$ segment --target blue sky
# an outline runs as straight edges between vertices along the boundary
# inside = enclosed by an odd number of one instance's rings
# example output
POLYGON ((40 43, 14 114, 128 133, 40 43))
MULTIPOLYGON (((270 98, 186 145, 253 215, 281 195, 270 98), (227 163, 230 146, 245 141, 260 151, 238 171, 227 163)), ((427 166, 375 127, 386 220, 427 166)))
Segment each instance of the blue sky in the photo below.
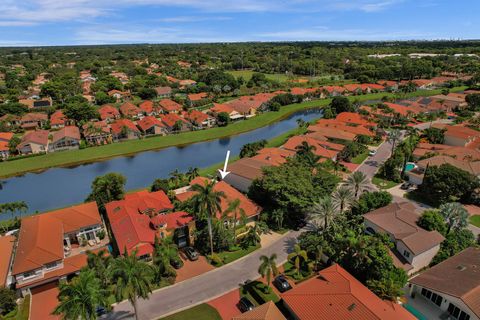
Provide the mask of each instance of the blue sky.
POLYGON ((397 40, 420 39, 480 39, 480 20, 478 16, 480 1, 476 0, 459 1, 445 0, 288 0, 121 0, 0 0, 0 46, 102 44, 131 43, 180 43, 203 42, 310 40, 397 40))

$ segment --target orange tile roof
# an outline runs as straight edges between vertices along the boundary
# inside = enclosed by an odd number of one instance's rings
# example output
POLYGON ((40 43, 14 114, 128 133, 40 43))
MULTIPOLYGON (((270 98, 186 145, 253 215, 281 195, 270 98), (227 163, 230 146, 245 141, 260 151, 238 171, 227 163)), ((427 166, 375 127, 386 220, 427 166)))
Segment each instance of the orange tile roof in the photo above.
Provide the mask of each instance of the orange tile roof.
POLYGON ((183 114, 184 118, 188 120, 193 123, 194 122, 198 124, 200 124, 210 118, 210 116, 198 110, 192 110, 188 112, 186 112, 183 114))
POLYGON ((16 238, 12 235, 8 236, 0 236, 0 252, 2 253, 0 256, 0 287, 5 286, 10 268, 11 261, 13 253, 13 250, 16 238))
POLYGON ((178 121, 188 124, 188 121, 182 118, 178 115, 176 114, 171 113, 161 116, 161 120, 166 126, 170 127, 174 127, 175 123, 178 121))
POLYGON ((204 92, 200 92, 202 93, 193 94, 189 94, 188 97, 188 99, 191 101, 200 101, 200 100, 208 98, 208 93, 204 92))
POLYGON ((376 127, 376 123, 368 121, 362 116, 360 114, 352 112, 341 112, 336 116, 336 120, 341 122, 358 125, 372 127, 376 127))
POLYGON ((123 128, 125 127, 134 132, 139 132, 139 130, 132 121, 131 121, 127 119, 119 119, 112 123, 111 125, 111 129, 114 134, 119 134, 121 133, 123 128))
POLYGON ((9 142, 12 138, 14 135, 14 133, 10 132, 0 132, 0 141, 4 141, 9 142))
MULTIPOLYGON (((374 133, 367 128, 363 126, 356 126, 348 125, 344 123, 333 120, 322 119, 317 122, 317 123, 314 127, 314 128, 318 128, 319 127, 335 129, 356 135, 363 135, 370 136, 370 137, 374 136, 374 133)), ((315 130, 318 131, 322 131, 320 130, 315 130)))
POLYGON ((80 131, 78 127, 74 126, 67 126, 61 129, 52 133, 52 143, 54 143, 66 137, 68 137, 79 141, 80 139, 80 131))
POLYGON ((463 139, 472 139, 480 137, 480 132, 476 130, 467 127, 456 125, 448 125, 436 123, 437 124, 433 124, 433 127, 446 130, 445 135, 463 139))
POLYGON ((10 147, 9 149, 9 143, 4 141, 0 141, 0 151, 9 151, 10 147))
POLYGON ((118 109, 109 104, 105 104, 107 105, 104 105, 98 110, 101 118, 102 120, 113 119, 114 119, 120 116, 120 113, 118 109))
POLYGON ((163 99, 161 100, 160 100, 159 104, 162 109, 168 112, 178 111, 182 110, 182 106, 176 102, 172 100, 168 99, 163 99))
POLYGON ((222 104, 214 103, 214 106, 209 110, 211 111, 218 114, 219 113, 225 112, 229 114, 236 111, 231 107, 232 106, 226 104, 222 104))
POLYGON ((376 320, 380 319, 385 320, 395 319, 412 320, 417 319, 405 309, 395 304, 380 299, 373 293, 339 265, 334 265, 319 272, 318 276, 303 282, 294 288, 282 294, 283 300, 299 319, 306 320, 329 320, 333 319, 340 320, 376 320))
POLYGON ((165 126, 162 122, 153 116, 147 116, 137 122, 137 124, 140 128, 144 132, 151 128, 151 127, 156 126, 164 128, 165 126))
POLYGON ((276 306, 273 301, 269 301, 255 308, 240 315, 233 317, 232 320, 287 320, 284 316, 276 306))
POLYGON ((85 227, 97 225, 102 223, 95 201, 80 205, 54 211, 47 213, 30 216, 22 219, 21 225, 18 238, 18 244, 13 266, 13 275, 40 268, 47 263, 63 260, 64 256, 63 244, 64 234, 73 232, 85 227))
POLYGON ((356 134, 333 128, 323 127, 325 126, 314 125, 312 125, 308 127, 308 132, 313 132, 330 139, 337 139, 349 141, 354 141, 356 134))
POLYGON ((154 109, 154 103, 150 100, 144 100, 139 106, 139 108, 143 111, 148 114, 152 113, 154 109))
POLYGON ((66 123, 67 118, 64 114, 62 110, 56 110, 50 117, 50 124, 53 125, 61 125, 66 123))
POLYGON ((134 117, 142 113, 140 109, 136 106, 128 101, 120 106, 120 112, 125 116, 134 117))
POLYGON ((28 144, 32 143, 39 144, 46 146, 48 143, 49 131, 45 130, 35 130, 37 131, 32 131, 27 133, 22 137, 21 142, 18 146, 17 148, 21 148, 28 144))
POLYGON ((282 147, 288 150, 296 151, 296 147, 300 146, 303 142, 307 142, 311 146, 315 147, 315 150, 313 150, 313 153, 320 157, 332 159, 335 158, 338 153, 337 151, 327 149, 322 146, 319 141, 314 139, 307 136, 294 136, 287 140, 287 142, 282 147))

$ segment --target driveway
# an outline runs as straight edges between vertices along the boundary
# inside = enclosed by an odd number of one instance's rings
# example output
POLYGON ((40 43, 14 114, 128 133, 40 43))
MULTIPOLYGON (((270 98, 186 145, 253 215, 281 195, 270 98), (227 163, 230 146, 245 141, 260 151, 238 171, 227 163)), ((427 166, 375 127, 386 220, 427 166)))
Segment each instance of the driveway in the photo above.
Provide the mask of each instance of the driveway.
POLYGON ((356 171, 363 172, 371 180, 375 174, 383 163, 390 157, 391 153, 392 144, 388 141, 384 141, 377 149, 375 156, 370 156, 358 167, 356 171))
MULTIPOLYGON (((296 242, 296 238, 302 231, 293 231, 284 235, 267 247, 264 247, 254 252, 249 255, 222 267, 208 272, 196 277, 180 282, 168 287, 157 290, 150 296, 149 300, 138 300, 139 320, 156 319, 183 310, 219 297, 239 287, 244 281, 258 278, 257 268, 259 264, 260 256, 265 255, 277 254, 277 262, 279 265, 286 262, 288 253, 292 250, 293 246, 296 242)), ((133 319, 132 308, 128 301, 124 301, 115 306, 113 312, 107 316, 107 319, 133 319)))
POLYGON ((235 316, 239 315, 242 312, 238 309, 237 305, 239 301, 240 297, 240 290, 237 288, 222 296, 212 300, 207 303, 216 309, 219 313, 223 320, 231 320, 235 316))
POLYGON ((182 268, 176 270, 177 276, 175 282, 177 283, 200 275, 207 272, 215 269, 207 260, 204 256, 200 256, 197 261, 191 261, 187 259, 182 257, 184 264, 182 268))
POLYGON ((30 320, 55 320, 60 319, 60 316, 50 314, 54 311, 58 303, 57 296, 59 291, 58 287, 58 283, 53 282, 48 284, 47 284, 31 289, 32 297, 31 295, 30 320))

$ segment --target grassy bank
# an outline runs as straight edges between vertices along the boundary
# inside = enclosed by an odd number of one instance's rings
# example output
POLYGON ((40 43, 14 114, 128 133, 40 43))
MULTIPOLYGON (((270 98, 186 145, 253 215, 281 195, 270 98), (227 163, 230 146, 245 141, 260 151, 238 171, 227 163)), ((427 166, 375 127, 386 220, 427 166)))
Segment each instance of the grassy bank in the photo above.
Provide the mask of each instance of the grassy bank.
POLYGON ((158 320, 218 320, 222 319, 219 314, 214 308, 207 304, 203 304, 196 306, 163 318, 158 320))
MULTIPOLYGON (((293 113, 310 108, 323 107, 329 104, 332 99, 324 99, 283 106, 279 112, 268 112, 257 116, 248 120, 233 123, 225 127, 219 127, 206 130, 187 132, 174 135, 162 136, 157 136, 149 138, 116 143, 103 146, 88 148, 80 150, 53 153, 41 156, 5 162, 0 163, 0 178, 4 178, 29 172, 39 171, 53 167, 70 166, 103 160, 119 156, 131 155, 139 152, 160 149, 173 146, 178 146, 230 136, 253 130, 275 122, 287 117, 293 113)), ((385 93, 374 93, 365 95, 348 97, 351 100, 364 101, 380 99, 385 96, 397 97, 393 94, 385 93)), ((441 90, 433 90, 429 91, 422 91, 421 95, 425 96, 439 94, 441 90)), ((414 96, 420 95, 418 91, 411 95, 414 96)), ((456 88, 457 91, 465 88, 456 88)))

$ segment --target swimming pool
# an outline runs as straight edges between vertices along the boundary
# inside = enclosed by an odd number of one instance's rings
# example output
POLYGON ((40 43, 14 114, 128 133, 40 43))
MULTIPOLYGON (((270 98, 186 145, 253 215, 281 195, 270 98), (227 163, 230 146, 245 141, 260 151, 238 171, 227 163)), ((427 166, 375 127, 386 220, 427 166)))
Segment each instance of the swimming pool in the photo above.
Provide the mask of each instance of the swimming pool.
POLYGON ((405 171, 407 172, 412 170, 417 166, 414 163, 410 162, 408 162, 405 167, 405 171))
POLYGON ((418 319, 421 320, 428 320, 421 312, 417 310, 412 306, 408 304, 403 304, 403 307, 406 309, 418 319))

